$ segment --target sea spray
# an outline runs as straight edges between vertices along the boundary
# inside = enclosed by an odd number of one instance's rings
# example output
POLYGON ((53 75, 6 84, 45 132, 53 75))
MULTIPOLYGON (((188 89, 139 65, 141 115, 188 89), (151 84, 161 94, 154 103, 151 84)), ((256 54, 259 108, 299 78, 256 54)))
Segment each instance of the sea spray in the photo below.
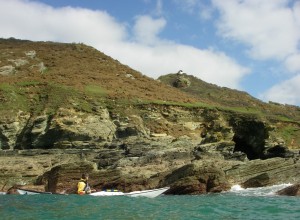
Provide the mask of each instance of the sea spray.
POLYGON ((226 193, 236 194, 242 196, 272 196, 276 195, 276 192, 291 185, 293 185, 289 183, 285 183, 287 184, 283 184, 268 186, 264 187, 248 188, 244 188, 239 185, 233 185, 229 191, 229 192, 226 193))

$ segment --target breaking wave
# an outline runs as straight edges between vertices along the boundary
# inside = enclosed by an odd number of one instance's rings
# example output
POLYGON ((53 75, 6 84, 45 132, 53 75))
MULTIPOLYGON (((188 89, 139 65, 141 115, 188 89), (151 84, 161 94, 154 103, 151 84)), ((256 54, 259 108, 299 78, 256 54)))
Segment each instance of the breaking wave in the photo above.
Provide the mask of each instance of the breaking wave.
POLYGON ((282 184, 270 186, 263 187, 249 188, 243 188, 239 185, 233 185, 229 191, 226 193, 243 196, 272 196, 276 195, 276 192, 287 187, 293 185, 289 183, 285 184, 282 184))

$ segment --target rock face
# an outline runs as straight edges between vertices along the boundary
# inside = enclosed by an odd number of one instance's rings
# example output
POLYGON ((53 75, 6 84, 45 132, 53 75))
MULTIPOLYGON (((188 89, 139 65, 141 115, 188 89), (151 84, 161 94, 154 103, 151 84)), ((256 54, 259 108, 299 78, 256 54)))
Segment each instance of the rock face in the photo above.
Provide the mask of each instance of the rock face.
POLYGON ((190 80, 182 75, 178 74, 178 76, 174 83, 173 82, 174 87, 179 88, 185 88, 189 87, 191 83, 190 80))
POLYGON ((231 187, 226 179, 225 174, 221 167, 218 166, 217 161, 208 161, 202 160, 204 161, 197 161, 190 164, 184 166, 174 171, 165 178, 163 185, 171 185, 171 190, 167 193, 174 194, 195 194, 213 192, 219 192, 228 190, 231 187))
POLYGON ((298 184, 295 184, 291 186, 285 188, 277 192, 278 195, 293 196, 300 196, 300 183, 296 183, 298 184))
POLYGON ((56 115, 51 118, 46 115, 42 115, 35 118, 32 123, 32 126, 25 131, 26 135, 22 141, 18 143, 18 147, 23 149, 28 147, 33 148, 74 148, 78 147, 80 148, 91 147, 90 145, 97 147, 98 143, 103 144, 102 142, 111 141, 116 131, 116 127, 109 117, 107 110, 102 110, 98 115, 94 115, 81 113, 76 113, 75 111, 67 109, 59 109, 56 115))
POLYGON ((96 189, 115 188, 125 191, 139 190, 166 186, 170 186, 169 194, 197 194, 226 191, 233 185, 239 184, 245 187, 258 187, 281 183, 300 181, 300 165, 298 152, 293 153, 283 146, 268 147, 263 143, 268 142, 268 125, 255 119, 241 117, 238 124, 234 123, 230 117, 214 110, 196 109, 192 111, 181 107, 168 107, 151 105, 147 107, 141 105, 140 113, 121 117, 105 108, 97 108, 97 112, 90 114, 70 109, 60 108, 55 115, 44 114, 33 116, 20 112, 14 117, 9 119, 1 118, 0 184, 4 191, 16 185, 25 188, 39 189, 59 193, 75 193, 78 180, 83 172, 90 172, 90 184, 96 189))
POLYGON ((280 183, 295 183, 300 181, 299 168, 299 126, 299 107, 263 103, 251 97, 248 94, 206 83, 179 71, 175 77, 167 76, 168 84, 151 79, 92 48, 82 44, 62 44, 46 42, 37 43, 12 39, 0 40, 0 191, 15 192, 17 187, 37 189, 61 193, 74 193, 82 172, 90 173, 90 185, 96 189, 113 188, 125 191, 148 189, 170 185, 170 194, 198 194, 225 191, 236 183, 246 187, 265 186, 280 183))
POLYGON ((8 149, 13 150, 17 144, 18 136, 19 138, 22 132, 22 131, 26 126, 26 124, 30 116, 29 114, 22 112, 18 112, 15 116, 15 117, 7 119, 0 119, 0 148, 5 150, 8 149))
POLYGON ((225 172, 229 182, 241 184, 244 188, 253 187, 259 187, 278 184, 291 182, 295 182, 299 177, 299 167, 300 165, 299 156, 295 158, 277 158, 279 157, 263 160, 258 159, 256 160, 252 160, 246 163, 242 163, 228 169, 225 172))

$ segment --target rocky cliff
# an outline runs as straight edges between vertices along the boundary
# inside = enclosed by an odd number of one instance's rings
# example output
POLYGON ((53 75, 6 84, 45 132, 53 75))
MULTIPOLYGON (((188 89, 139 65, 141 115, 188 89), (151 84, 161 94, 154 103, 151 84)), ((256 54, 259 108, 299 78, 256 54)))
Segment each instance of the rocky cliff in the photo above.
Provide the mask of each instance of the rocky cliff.
MULTIPOLYGON (((41 188, 45 191, 75 193, 77 182, 82 172, 90 173, 90 184, 96 189, 113 188, 128 191, 170 186, 169 194, 196 194, 228 190, 233 184, 240 184, 246 187, 263 186, 288 182, 295 183, 300 181, 299 140, 299 108, 294 106, 270 106, 263 104, 255 112, 247 106, 240 108, 222 105, 215 100, 177 89, 171 86, 144 76, 137 72, 90 47, 80 44, 62 44, 46 42, 36 42, 1 39, 0 44, 1 57, 0 68, 0 183, 1 191, 5 191, 14 186, 29 188, 41 188)), ((185 85, 193 86, 193 82, 185 85)))

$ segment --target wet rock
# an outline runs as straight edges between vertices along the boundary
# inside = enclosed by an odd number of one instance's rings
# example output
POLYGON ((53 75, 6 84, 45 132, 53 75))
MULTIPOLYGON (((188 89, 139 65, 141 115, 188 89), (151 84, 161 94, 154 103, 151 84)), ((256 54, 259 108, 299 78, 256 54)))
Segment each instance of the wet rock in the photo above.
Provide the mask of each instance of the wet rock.
POLYGON ((295 183, 297 184, 294 184, 290 186, 278 191, 279 192, 276 192, 277 195, 290 196, 300 196, 300 183, 295 183))
POLYGON ((17 190, 17 189, 32 190, 40 192, 46 192, 45 187, 44 185, 32 185, 28 184, 30 185, 15 185, 7 190, 7 194, 19 194, 17 190))
POLYGON ((225 170, 226 177, 230 183, 244 185, 248 187, 253 187, 273 185, 283 183, 299 181, 300 169, 300 161, 296 159, 274 158, 263 160, 258 159, 247 162, 242 162, 233 166, 230 168, 225 170))
POLYGON ((270 185, 270 177, 268 173, 264 173, 249 179, 242 184, 242 187, 244 188, 263 187, 269 185, 270 185))
POLYGON ((167 192, 170 194, 200 194, 212 192, 219 192, 228 190, 230 188, 228 183, 225 177, 225 174, 221 168, 215 165, 213 161, 198 161, 193 163, 186 165, 174 171, 170 175, 166 176, 166 178, 163 182, 164 185, 170 185, 171 189, 167 192))

